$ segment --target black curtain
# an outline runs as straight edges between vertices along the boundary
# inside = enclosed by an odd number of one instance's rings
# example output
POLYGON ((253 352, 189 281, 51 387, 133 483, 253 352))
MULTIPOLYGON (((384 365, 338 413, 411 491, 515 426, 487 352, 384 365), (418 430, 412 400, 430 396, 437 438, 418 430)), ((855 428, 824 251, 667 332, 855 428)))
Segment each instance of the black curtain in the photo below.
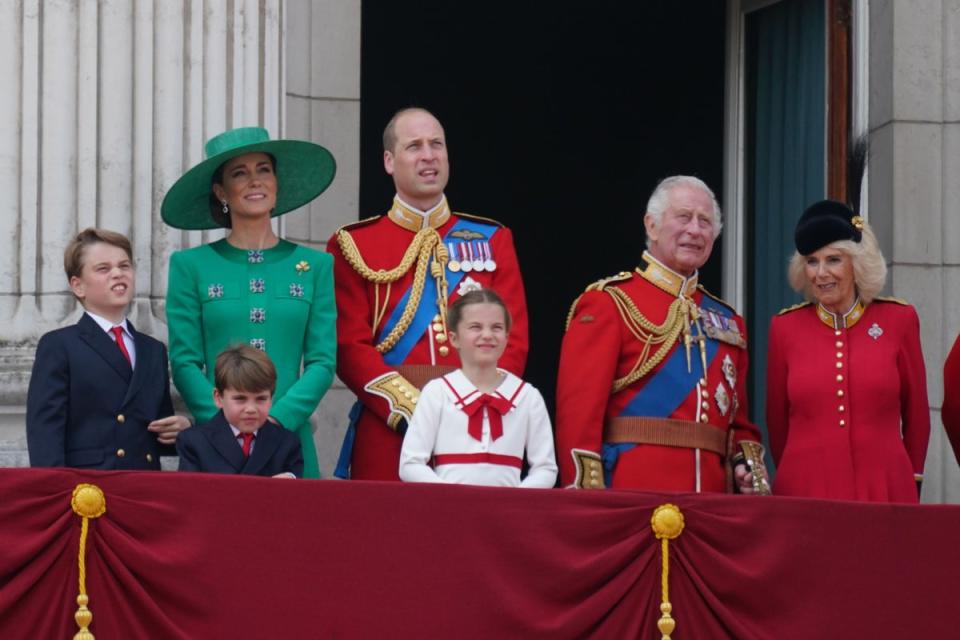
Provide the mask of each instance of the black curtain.
MULTIPOLYGON (((649 194, 660 178, 677 173, 696 174, 712 186, 722 201, 725 6, 723 2, 615 1, 533 3, 529 2, 420 0, 364 2, 362 24, 361 139, 360 218, 386 212, 394 191, 382 165, 382 129, 394 111, 408 105, 424 106, 434 112, 445 126, 452 166, 447 195, 453 209, 494 218, 513 228, 527 290, 531 324, 531 350, 526 377, 552 405, 561 337, 569 305, 588 283, 636 265, 644 246, 642 217, 649 194)), ((720 294, 721 239, 702 277, 707 287, 720 294)))

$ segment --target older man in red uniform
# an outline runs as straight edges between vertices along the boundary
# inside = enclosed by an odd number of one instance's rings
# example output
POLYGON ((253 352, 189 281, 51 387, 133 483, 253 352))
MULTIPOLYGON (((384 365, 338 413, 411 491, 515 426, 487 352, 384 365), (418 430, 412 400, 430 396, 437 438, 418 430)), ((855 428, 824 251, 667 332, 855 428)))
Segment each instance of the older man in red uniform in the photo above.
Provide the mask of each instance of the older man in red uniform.
POLYGON ((492 220, 451 212, 443 192, 450 172, 444 131, 438 120, 423 108, 404 109, 394 116, 384 131, 384 165, 398 192, 388 213, 343 227, 327 243, 333 256, 337 306, 338 359, 337 374, 357 396, 336 475, 358 479, 397 480, 402 436, 424 383, 459 366, 458 355, 449 344, 445 310, 450 302, 473 288, 493 288, 504 300, 513 318, 509 341, 499 365, 519 376, 523 375, 528 347, 528 325, 524 289, 510 230, 492 220))
POLYGON ((702 181, 684 175, 663 180, 650 198, 645 219, 648 248, 639 267, 593 284, 573 303, 562 348, 558 384, 557 419, 557 452, 563 486, 579 488, 634 488, 671 491, 730 491, 735 484, 742 492, 768 493, 759 431, 747 418, 746 378, 747 358, 744 321, 730 306, 709 294, 698 284, 698 269, 707 261, 721 226, 720 212, 713 193, 702 181))

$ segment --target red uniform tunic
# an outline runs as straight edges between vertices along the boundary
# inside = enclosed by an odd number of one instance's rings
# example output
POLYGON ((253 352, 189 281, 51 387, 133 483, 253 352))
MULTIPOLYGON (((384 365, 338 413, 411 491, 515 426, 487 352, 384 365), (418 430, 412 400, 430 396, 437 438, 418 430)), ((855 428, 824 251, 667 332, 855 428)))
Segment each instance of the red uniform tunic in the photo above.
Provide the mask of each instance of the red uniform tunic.
POLYGON ((772 456, 777 464, 773 493, 781 495, 886 502, 919 502, 915 478, 921 479, 930 431, 925 372, 919 337, 919 320, 913 307, 898 301, 878 299, 865 308, 859 302, 844 316, 835 315, 817 305, 806 304, 786 310, 773 319, 770 328, 767 391, 767 425, 772 456))
MULTIPOLYGON (((356 479, 399 480, 398 469, 402 437, 395 430, 402 420, 409 420, 420 388, 397 371, 413 365, 435 365, 437 375, 460 366, 459 357, 447 340, 447 329, 436 305, 428 310, 433 322, 420 336, 405 336, 416 341, 400 361, 391 363, 391 350, 379 351, 375 348, 384 338, 384 327, 397 312, 405 308, 401 298, 413 286, 418 265, 415 259, 395 282, 376 284, 356 266, 356 256, 349 256, 343 251, 343 233, 348 234, 360 259, 372 272, 396 270, 421 230, 435 228, 450 256, 444 278, 449 280, 462 257, 461 252, 472 251, 475 260, 493 260, 482 271, 456 272, 462 281, 447 292, 450 303, 471 285, 494 289, 502 298, 510 311, 513 322, 507 346, 498 366, 522 377, 528 349, 528 324, 524 288, 510 230, 491 220, 450 212, 445 199, 429 213, 417 212, 396 199, 389 213, 344 227, 328 241, 328 250, 334 257, 334 273, 337 307, 337 374, 357 396, 363 408, 357 422, 349 475, 356 479), (450 233, 461 220, 476 222, 490 230, 489 234, 459 228, 450 233), (487 249, 489 256, 476 255, 487 249)), ((424 288, 436 293, 438 283, 429 270, 420 280, 424 288)), ((428 304, 421 298, 420 307, 428 304)))
POLYGON ((956 459, 960 464, 960 337, 957 338, 944 365, 944 375, 942 415, 942 421, 954 451, 956 459))
MULTIPOLYGON (((636 409, 653 409, 647 416, 696 423, 719 433, 720 442, 760 441, 758 429, 747 419, 746 378, 748 365, 743 321, 728 305, 708 296, 696 283, 696 276, 685 279, 644 253, 647 267, 594 284, 574 304, 562 346, 557 395, 557 453, 562 485, 584 488, 605 486, 675 491, 725 491, 729 486, 723 454, 700 448, 651 444, 625 445, 616 459, 604 427, 626 415, 638 416, 636 409), (707 324, 722 331, 722 340, 707 337, 704 343, 710 356, 705 377, 698 343, 691 346, 688 370, 682 331, 663 343, 667 354, 655 367, 622 389, 614 390, 614 381, 625 377, 658 350, 657 337, 648 344, 636 335, 629 304, 652 325, 664 325, 677 299, 687 300, 701 310, 700 320, 691 329, 695 337, 707 324), (608 483, 602 482, 601 457, 606 462, 608 483), (611 289, 618 289, 622 296, 611 295, 611 289), (650 402, 634 403, 642 396, 650 402)), ((672 322, 679 331, 689 319, 672 322)), ((660 333, 669 332, 670 327, 660 327, 660 333)), ((681 428, 680 422, 668 426, 681 428)))

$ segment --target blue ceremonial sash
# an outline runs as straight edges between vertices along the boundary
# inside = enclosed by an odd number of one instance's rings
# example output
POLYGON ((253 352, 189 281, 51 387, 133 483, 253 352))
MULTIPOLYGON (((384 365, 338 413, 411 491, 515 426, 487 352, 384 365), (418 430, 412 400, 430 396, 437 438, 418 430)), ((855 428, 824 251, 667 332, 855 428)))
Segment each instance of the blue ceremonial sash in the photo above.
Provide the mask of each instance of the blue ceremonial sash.
MULTIPOLYGON (((618 415, 622 417, 669 417, 694 390, 699 380, 708 376, 706 371, 699 372, 702 368, 698 345, 691 345, 691 371, 687 371, 686 352, 681 336, 678 340, 678 345, 660 368, 636 394, 618 415)), ((620 454, 633 448, 637 444, 622 443, 618 444, 602 444, 602 458, 604 465, 606 484, 610 485, 613 470, 620 454)), ((704 295, 699 306, 702 310, 711 311, 728 317, 729 309, 720 305, 708 296, 704 295)), ((719 341, 707 337, 704 333, 707 359, 708 370, 719 350, 719 341)))
MULTIPOLYGON (((389 365, 396 366, 402 364, 429 326, 438 311, 437 300, 438 293, 435 284, 431 286, 426 282, 419 305, 409 327, 394 347, 383 356, 384 362, 389 365)), ((494 225, 460 218, 451 228, 443 239, 444 244, 455 231, 467 230, 482 234, 488 241, 499 228, 494 225)), ((401 298, 381 331, 379 341, 383 339, 399 322, 411 293, 412 285, 401 298)), ((464 276, 463 272, 452 272, 448 269, 446 275, 449 293, 454 291, 464 276)), ((429 272, 426 278, 430 279, 429 272)))

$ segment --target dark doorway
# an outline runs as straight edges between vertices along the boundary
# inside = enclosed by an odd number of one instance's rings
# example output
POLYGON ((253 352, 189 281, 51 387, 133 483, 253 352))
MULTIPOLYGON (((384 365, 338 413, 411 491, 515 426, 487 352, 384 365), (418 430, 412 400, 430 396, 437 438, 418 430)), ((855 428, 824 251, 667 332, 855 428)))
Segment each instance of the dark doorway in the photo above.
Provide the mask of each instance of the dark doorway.
MULTIPOLYGON (((447 192, 452 209, 494 218, 513 228, 526 286, 531 323, 531 351, 525 378, 539 388, 552 407, 563 324, 570 304, 590 282, 636 265, 644 246, 642 218, 647 198, 659 179, 677 173, 695 174, 711 185, 722 201, 725 2, 615 1, 533 3, 502 1, 399 0, 363 3, 361 107, 361 218, 386 212, 394 192, 382 165, 381 131, 394 110, 413 104, 432 110, 446 127, 452 175, 447 192)), ((720 294, 720 239, 701 279, 709 290, 720 294)))

